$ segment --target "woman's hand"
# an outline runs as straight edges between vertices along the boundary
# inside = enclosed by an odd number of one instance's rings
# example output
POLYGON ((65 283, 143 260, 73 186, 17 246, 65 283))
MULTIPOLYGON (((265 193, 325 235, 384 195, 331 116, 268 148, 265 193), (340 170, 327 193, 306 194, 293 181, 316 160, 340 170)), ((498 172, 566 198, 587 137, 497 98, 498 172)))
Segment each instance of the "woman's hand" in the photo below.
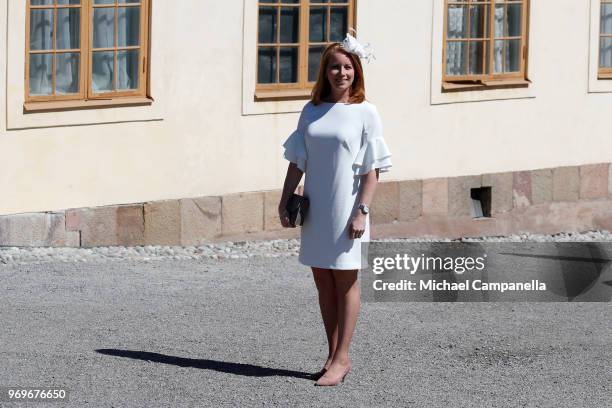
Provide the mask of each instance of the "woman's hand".
POLYGON ((361 238, 365 230, 366 216, 358 209, 358 214, 353 217, 350 224, 349 229, 349 235, 350 239, 361 238))
POLYGON ((278 210, 279 214, 279 218, 282 226, 285 228, 295 228, 296 226, 291 224, 290 220, 289 219, 289 214, 285 206, 279 206, 278 210))

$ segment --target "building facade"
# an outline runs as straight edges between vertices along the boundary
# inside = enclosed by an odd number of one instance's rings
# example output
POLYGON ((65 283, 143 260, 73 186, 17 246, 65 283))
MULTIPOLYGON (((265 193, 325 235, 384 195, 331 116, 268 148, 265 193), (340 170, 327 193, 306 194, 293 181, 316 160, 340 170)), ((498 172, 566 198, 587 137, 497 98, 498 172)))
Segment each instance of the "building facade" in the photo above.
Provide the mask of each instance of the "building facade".
POLYGON ((519 1, 381 0, 227 0, 0 0, 0 142, 0 187, 0 245, 196 245, 210 240, 296 236, 296 230, 282 231, 276 219, 276 208, 287 165, 280 146, 296 125, 312 85, 321 48, 341 38, 350 26, 356 29, 360 40, 372 44, 377 60, 364 64, 367 97, 380 111, 394 167, 382 176, 373 212, 374 236, 449 236, 599 229, 612 229, 612 139, 608 122, 612 105, 612 0, 525 0, 519 1))

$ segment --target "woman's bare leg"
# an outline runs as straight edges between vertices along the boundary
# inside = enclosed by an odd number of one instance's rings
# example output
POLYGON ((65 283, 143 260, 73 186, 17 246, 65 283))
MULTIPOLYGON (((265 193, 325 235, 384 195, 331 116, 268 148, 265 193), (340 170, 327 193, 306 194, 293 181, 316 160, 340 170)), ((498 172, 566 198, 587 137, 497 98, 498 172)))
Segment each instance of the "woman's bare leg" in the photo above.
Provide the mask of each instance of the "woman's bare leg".
POLYGON ((331 364, 336 349, 338 337, 338 328, 337 301, 336 292, 332 270, 312 267, 314 279, 318 292, 319 303, 327 337, 329 349, 328 354, 328 358, 325 364, 324 368, 328 368, 331 364))
POLYGON ((349 353, 350 344, 360 310, 360 288, 358 282, 358 270, 333 270, 332 274, 334 278, 335 292, 337 301, 338 333, 337 345, 331 365, 325 376, 330 378, 334 378, 340 376, 350 364, 349 353))

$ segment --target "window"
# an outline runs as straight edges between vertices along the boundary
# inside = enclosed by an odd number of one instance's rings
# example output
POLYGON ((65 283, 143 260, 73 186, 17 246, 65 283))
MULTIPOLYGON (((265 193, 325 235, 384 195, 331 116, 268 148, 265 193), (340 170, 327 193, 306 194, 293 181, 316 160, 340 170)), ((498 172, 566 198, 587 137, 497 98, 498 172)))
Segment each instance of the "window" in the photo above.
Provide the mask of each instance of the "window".
POLYGON ((26 102, 105 100, 120 99, 126 97, 146 97, 147 83, 148 0, 28 0, 26 36, 26 102))
POLYGON ((443 80, 448 90, 455 88, 461 88, 461 84, 470 86, 526 85, 527 27, 527 0, 445 0, 445 10, 443 60, 443 80))
POLYGON ((600 23, 600 32, 599 45, 600 49, 599 56, 599 69, 598 73, 599 78, 612 78, 612 0, 601 0, 600 23))
POLYGON ((258 4, 257 82, 256 97, 270 97, 298 95, 308 95, 316 78, 322 52, 329 43, 342 41, 349 28, 354 26, 354 0, 260 0, 258 4))

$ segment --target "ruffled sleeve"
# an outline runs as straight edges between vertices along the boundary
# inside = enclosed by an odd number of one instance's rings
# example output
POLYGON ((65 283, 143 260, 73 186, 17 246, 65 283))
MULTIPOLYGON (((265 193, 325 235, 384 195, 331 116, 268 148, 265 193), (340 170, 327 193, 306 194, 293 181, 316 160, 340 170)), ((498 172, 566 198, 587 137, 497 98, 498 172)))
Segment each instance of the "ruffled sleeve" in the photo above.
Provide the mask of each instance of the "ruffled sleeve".
POLYGON ((287 139, 282 146, 285 148, 284 154, 284 158, 293 163, 295 163, 302 172, 306 172, 307 162, 307 153, 304 135, 306 127, 304 113, 302 110, 297 128, 287 139))
POLYGON ((380 172, 388 172, 392 164, 390 158, 391 154, 383 137, 382 123, 379 115, 374 105, 368 104, 369 106, 365 115, 361 147, 354 161, 353 166, 356 175, 364 175, 375 169, 379 169, 380 172))

